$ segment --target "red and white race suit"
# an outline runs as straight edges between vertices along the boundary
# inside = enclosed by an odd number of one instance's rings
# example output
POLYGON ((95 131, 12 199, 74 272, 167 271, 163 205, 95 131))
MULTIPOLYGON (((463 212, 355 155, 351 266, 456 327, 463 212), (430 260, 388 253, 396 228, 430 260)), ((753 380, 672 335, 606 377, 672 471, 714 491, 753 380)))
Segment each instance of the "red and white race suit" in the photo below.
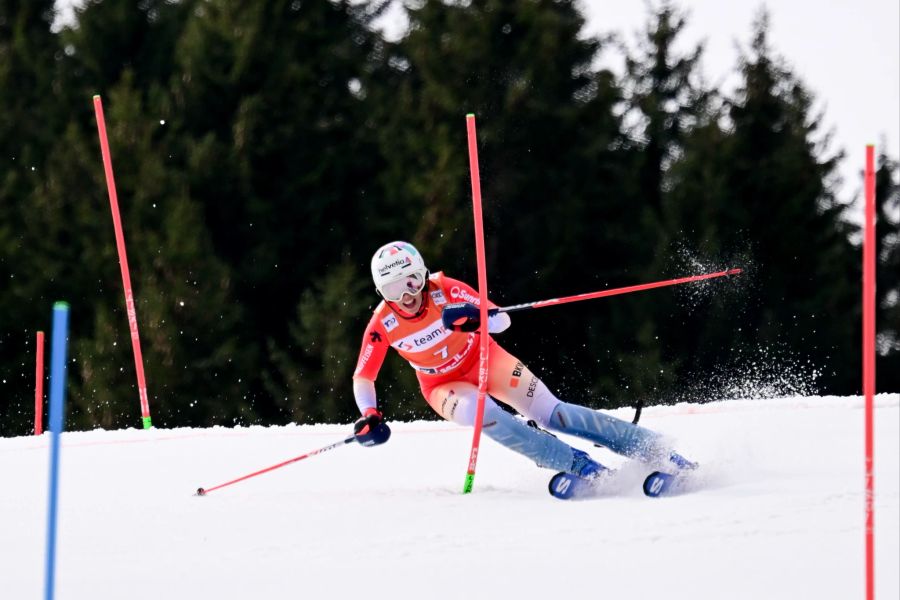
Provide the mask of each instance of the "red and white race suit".
MULTIPOLYGON (((374 404, 374 383, 390 347, 394 348, 416 371, 422 393, 429 405, 445 419, 466 425, 473 424, 478 382, 479 333, 447 330, 443 325, 441 315, 442 307, 448 303, 465 302, 480 305, 478 293, 469 285, 438 272, 430 276, 423 293, 423 305, 417 315, 407 315, 384 300, 377 306, 364 334, 354 377, 357 403, 361 411, 374 404)), ((559 401, 524 364, 491 339, 489 343, 489 368, 487 393, 514 408, 522 414, 545 425, 559 401)), ((489 309, 496 306, 489 302, 489 309)))

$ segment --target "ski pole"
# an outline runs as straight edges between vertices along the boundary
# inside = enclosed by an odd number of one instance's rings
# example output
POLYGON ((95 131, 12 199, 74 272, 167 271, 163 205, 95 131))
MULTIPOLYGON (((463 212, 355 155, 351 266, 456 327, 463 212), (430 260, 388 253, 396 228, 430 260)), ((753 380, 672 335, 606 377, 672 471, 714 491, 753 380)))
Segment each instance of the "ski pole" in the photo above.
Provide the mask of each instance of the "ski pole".
POLYGON ((351 436, 343 440, 304 454, 260 470, 251 473, 230 481, 208 488, 199 487, 195 495, 200 496, 204 496, 210 492, 217 490, 282 467, 287 465, 333 449, 352 442, 356 440, 356 436, 351 436))
POLYGON ((513 312, 518 311, 605 297, 670 286, 739 274, 743 271, 739 268, 734 268, 723 271, 655 282, 574 295, 561 298, 551 299, 496 308, 491 310, 490 314, 513 312))

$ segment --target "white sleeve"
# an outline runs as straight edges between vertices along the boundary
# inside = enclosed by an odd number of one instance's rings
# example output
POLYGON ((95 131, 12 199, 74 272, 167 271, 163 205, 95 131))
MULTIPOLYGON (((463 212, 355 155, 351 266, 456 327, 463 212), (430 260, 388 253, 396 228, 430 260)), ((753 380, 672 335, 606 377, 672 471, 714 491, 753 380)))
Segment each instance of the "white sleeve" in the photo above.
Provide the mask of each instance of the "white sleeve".
POLYGON ((377 408, 376 393, 374 381, 361 377, 353 377, 353 392, 356 403, 361 414, 368 408, 377 408))
POLYGON ((503 332, 511 325, 511 317, 506 313, 501 313, 499 312, 488 317, 488 330, 491 334, 503 332))

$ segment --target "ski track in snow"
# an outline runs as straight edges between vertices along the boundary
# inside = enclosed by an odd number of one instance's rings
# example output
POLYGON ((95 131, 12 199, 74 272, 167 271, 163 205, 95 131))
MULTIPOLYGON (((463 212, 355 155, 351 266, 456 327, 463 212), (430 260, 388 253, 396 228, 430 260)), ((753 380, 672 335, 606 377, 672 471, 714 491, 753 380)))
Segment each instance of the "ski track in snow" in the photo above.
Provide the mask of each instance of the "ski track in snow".
MULTIPOLYGON (((345 425, 71 432, 62 437, 57 587, 59 599, 256 598, 476 599, 615 598, 840 599, 864 597, 864 512, 863 399, 858 397, 801 397, 645 408, 640 424, 669 435, 683 454, 702 463, 699 490, 679 496, 648 500, 639 489, 648 468, 571 438, 565 439, 619 470, 600 499, 561 503, 546 492, 550 473, 483 437, 473 494, 461 495, 472 431, 440 422, 392 423, 394 437, 382 447, 364 448, 351 444, 197 498, 193 493, 341 440, 350 432, 345 425)), ((0 439, 0 599, 38 598, 43 591, 49 436, 0 439)), ((876 396, 875 488, 876 598, 900 598, 900 394, 876 396)), ((611 413, 630 420, 630 409, 611 413)))

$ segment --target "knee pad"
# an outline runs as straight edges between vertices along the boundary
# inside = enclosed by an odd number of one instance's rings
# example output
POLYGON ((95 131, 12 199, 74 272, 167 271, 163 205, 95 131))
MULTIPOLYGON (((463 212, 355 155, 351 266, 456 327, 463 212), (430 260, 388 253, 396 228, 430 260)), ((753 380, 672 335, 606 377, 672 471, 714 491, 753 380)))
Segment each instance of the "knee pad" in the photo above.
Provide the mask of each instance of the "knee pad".
MULTIPOLYGON (((434 410, 446 420, 462 426, 470 426, 474 424, 477 405, 477 388, 467 384, 441 389, 439 397, 432 397, 429 401, 434 410)), ((486 396, 485 403, 491 402, 490 398, 486 396)), ((437 390, 433 393, 438 394, 437 390)))
POLYGON ((524 413, 526 417, 535 421, 542 427, 549 427, 552 414, 561 402, 548 388, 542 381, 535 377, 536 384, 533 391, 527 392, 532 394, 532 400, 528 408, 524 413))

